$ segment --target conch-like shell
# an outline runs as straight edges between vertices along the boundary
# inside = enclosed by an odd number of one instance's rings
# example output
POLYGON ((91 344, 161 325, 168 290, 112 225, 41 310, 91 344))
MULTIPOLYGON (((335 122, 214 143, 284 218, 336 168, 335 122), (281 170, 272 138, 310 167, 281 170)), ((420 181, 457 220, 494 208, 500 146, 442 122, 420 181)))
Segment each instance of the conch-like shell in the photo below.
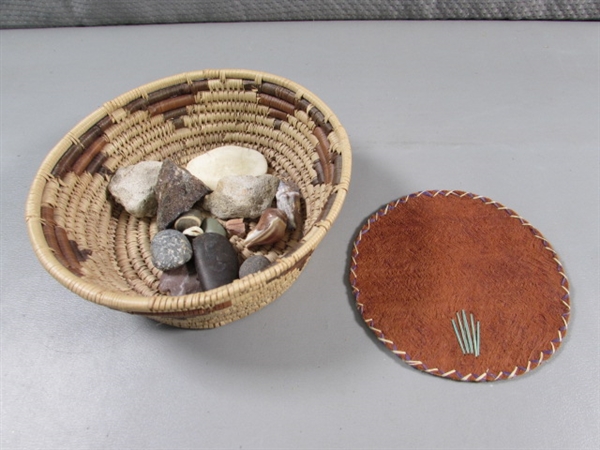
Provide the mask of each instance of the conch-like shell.
POLYGON ((272 244, 282 239, 285 233, 287 226, 287 217, 285 213, 279 209, 275 208, 266 208, 262 214, 255 228, 250 232, 248 234, 243 244, 248 247, 259 245, 272 244))
POLYGON ((276 198, 277 208, 283 211, 287 217, 287 224, 290 229, 295 230, 300 225, 301 219, 300 211, 301 207, 300 198, 300 193, 292 188, 284 182, 280 181, 276 194, 276 198))

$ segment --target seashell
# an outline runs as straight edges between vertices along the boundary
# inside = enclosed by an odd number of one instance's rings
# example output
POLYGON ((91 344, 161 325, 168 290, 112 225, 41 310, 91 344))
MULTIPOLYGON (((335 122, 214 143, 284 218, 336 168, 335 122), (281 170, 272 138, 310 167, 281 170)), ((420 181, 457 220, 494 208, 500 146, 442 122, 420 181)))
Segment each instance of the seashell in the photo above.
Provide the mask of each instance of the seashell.
POLYGON ((187 212, 183 214, 175 221, 174 226, 175 229, 182 232, 187 229, 196 226, 200 227, 203 219, 203 213, 196 209, 192 209, 187 212))
POLYGON ((276 198, 277 208, 283 211, 287 217, 287 224, 288 228, 295 230, 299 225, 301 221, 301 216, 300 211, 301 207, 300 198, 300 193, 292 188, 284 182, 280 181, 276 194, 276 198))
POLYGON ((193 226, 181 231, 184 235, 192 237, 196 237, 204 233, 204 231, 201 227, 197 226, 193 226))
POLYGON ((272 244, 282 239, 285 233, 287 226, 287 217, 284 212, 276 208, 267 208, 261 216, 256 226, 247 236, 243 244, 248 247, 259 245, 272 244))

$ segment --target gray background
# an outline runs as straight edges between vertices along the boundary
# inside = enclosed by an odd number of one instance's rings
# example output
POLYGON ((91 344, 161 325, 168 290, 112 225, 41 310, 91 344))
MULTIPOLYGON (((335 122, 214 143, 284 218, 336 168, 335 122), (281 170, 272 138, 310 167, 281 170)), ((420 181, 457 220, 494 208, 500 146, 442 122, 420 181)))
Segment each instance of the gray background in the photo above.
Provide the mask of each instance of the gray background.
POLYGON ((1 243, 2 448, 124 449, 241 448, 597 448, 599 441, 599 283, 600 27, 599 23, 535 22, 309 22, 140 26, 74 29, 5 30, 1 32, 1 243), (258 313, 213 331, 183 331, 94 305, 77 297, 49 276, 35 258, 25 231, 24 207, 30 184, 46 152, 77 122, 109 99, 147 82, 183 71, 234 66, 265 71, 292 79, 316 93, 332 108, 348 131, 353 148, 353 176, 347 200, 338 219, 295 284, 282 297, 258 313), (573 313, 566 342, 549 362, 527 375, 497 383, 467 384, 436 378, 408 367, 376 341, 356 313, 347 281, 348 258, 356 230, 376 208, 398 197, 423 189, 462 189, 493 198, 520 213, 549 238, 564 263, 572 288, 573 313))

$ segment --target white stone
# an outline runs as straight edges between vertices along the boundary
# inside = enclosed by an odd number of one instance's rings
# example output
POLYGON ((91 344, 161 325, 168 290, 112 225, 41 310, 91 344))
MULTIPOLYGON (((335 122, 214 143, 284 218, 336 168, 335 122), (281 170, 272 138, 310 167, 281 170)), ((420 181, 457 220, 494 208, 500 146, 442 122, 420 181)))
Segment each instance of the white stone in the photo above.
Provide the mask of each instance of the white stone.
POLYGON ((122 205, 128 213, 138 218, 151 217, 155 215, 157 211, 157 201, 154 188, 157 182, 158 176, 162 163, 157 161, 143 161, 137 164, 119 168, 113 176, 108 186, 108 189, 118 203, 122 205))
POLYGON ((187 165, 186 169, 205 183, 211 190, 215 190, 220 179, 226 176, 237 175, 252 175, 256 176, 266 174, 267 170, 267 162, 264 156, 259 152, 255 150, 243 147, 232 145, 228 145, 213 149, 192 159, 187 165))

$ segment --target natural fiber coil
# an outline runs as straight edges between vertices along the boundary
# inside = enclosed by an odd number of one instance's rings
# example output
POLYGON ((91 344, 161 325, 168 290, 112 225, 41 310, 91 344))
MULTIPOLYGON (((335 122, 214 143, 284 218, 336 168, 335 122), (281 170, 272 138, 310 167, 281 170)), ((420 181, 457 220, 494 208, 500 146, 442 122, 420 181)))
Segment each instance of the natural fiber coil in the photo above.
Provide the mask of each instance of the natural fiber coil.
POLYGON ((137 88, 105 104, 74 127, 51 151, 42 164, 33 182, 27 203, 26 219, 33 248, 43 266, 62 284, 85 299, 121 311, 144 315, 163 323, 186 328, 211 328, 239 319, 261 308, 281 295, 298 277, 303 267, 338 215, 350 182, 351 152, 347 134, 336 117, 319 98, 294 82, 271 74, 245 70, 207 70, 176 75, 137 88), (195 156, 222 145, 239 145, 255 149, 265 156, 273 173, 298 187, 303 201, 303 225, 275 245, 252 252, 242 247, 240 238, 230 238, 243 259, 254 253, 264 254, 275 262, 268 269, 213 290, 179 297, 163 295, 157 290, 161 272, 151 264, 150 241, 157 230, 153 219, 139 219, 129 215, 106 193, 110 178, 118 168, 145 160, 171 159, 183 166, 195 156))

